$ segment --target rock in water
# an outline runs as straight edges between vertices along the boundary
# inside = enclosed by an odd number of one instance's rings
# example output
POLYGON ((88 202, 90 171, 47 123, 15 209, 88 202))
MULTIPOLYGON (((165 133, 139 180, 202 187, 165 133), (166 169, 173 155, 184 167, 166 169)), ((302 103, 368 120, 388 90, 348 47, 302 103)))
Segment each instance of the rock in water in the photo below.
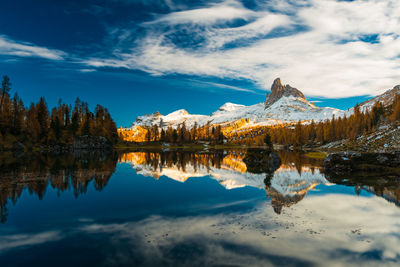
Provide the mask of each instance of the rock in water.
POLYGON ((251 173, 272 173, 281 166, 281 160, 279 156, 276 152, 272 152, 264 149, 254 148, 249 148, 244 159, 243 160, 247 167, 247 171, 251 173))
POLYGON ((274 151, 270 153, 269 158, 269 167, 271 172, 273 172, 279 168, 281 164, 281 159, 278 154, 274 151))

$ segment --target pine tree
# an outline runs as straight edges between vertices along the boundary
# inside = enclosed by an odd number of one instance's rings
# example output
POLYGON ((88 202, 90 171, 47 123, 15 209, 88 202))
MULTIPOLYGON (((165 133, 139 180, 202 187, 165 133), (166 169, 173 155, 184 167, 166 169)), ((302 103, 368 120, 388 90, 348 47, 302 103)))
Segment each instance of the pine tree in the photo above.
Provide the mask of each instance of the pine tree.
POLYGON ((297 147, 301 147, 303 144, 302 129, 302 125, 300 120, 296 125, 295 127, 294 134, 294 146, 297 147))
POLYGON ((400 95, 397 95, 393 104, 393 111, 391 115, 390 116, 391 121, 394 122, 399 121, 400 119, 400 95))
POLYGON ((11 84, 10 79, 6 74, 3 78, 1 88, 1 93, 2 95, 0 103, 0 113, 2 110, 3 104, 5 96, 8 95, 8 94, 11 89, 11 84))
POLYGON ((177 143, 178 138, 178 134, 177 129, 174 129, 172 135, 172 139, 174 143, 177 143))
POLYGON ((268 150, 272 151, 273 149, 273 144, 271 139, 271 135, 268 133, 266 133, 264 139, 264 144, 267 146, 268 150))
POLYGON ((16 92, 13 98, 13 110, 12 108, 13 113, 12 128, 12 133, 17 136, 23 133, 24 129, 25 109, 22 100, 20 99, 19 98, 17 93, 16 92))
POLYGON ((166 134, 164 129, 162 127, 161 131, 160 140, 161 142, 165 142, 166 140, 166 134))
POLYGON ((39 102, 37 105, 37 116, 39 124, 39 136, 40 140, 44 142, 44 140, 46 140, 48 132, 49 126, 49 114, 48 110, 47 105, 43 97, 41 97, 39 102))

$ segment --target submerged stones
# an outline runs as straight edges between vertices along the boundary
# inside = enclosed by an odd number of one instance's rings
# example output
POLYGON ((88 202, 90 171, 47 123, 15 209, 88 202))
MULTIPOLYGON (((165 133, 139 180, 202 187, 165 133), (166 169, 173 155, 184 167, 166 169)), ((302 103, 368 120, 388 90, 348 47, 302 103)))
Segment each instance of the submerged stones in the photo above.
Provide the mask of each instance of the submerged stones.
POLYGON ((381 175, 391 175, 400 176, 400 151, 389 153, 371 153, 349 152, 341 152, 329 154, 324 161, 324 167, 325 173, 331 176, 335 176, 345 174, 361 172, 365 173, 370 172, 378 173, 381 175))

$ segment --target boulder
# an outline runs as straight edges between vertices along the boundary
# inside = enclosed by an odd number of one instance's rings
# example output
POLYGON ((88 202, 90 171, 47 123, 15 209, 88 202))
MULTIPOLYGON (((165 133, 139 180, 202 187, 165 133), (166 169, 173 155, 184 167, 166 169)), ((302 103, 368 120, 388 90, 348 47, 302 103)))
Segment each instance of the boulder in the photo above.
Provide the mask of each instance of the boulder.
POLYGON ((245 157, 243 160, 247 166, 247 170, 252 173, 272 173, 281 166, 281 160, 279 156, 276 152, 272 152, 268 150, 262 149, 254 148, 252 149, 248 149, 245 157))

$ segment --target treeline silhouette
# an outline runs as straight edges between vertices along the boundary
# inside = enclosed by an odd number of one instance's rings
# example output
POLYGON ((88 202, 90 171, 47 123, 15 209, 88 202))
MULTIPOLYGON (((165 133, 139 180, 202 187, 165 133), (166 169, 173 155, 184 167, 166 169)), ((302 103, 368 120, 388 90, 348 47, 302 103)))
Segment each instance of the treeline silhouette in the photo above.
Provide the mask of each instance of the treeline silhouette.
POLYGON ((100 105, 96 106, 94 112, 89 111, 88 103, 84 102, 77 98, 73 107, 59 100, 58 106, 53 108, 50 112, 45 100, 42 96, 38 103, 33 103, 27 108, 16 92, 12 98, 10 97, 11 83, 9 77, 4 75, 1 87, 0 118, 0 150, 10 148, 14 142, 19 142, 32 146, 39 145, 72 144, 76 138, 80 136, 101 136, 106 138, 110 143, 116 143, 118 139, 117 127, 108 110, 100 105))
POLYGON ((166 129, 158 127, 157 125, 150 127, 146 127, 146 142, 163 142, 184 144, 185 143, 194 143, 200 141, 206 141, 215 143, 220 144, 224 142, 224 136, 220 125, 216 126, 210 126, 210 124, 199 127, 196 122, 192 128, 188 128, 184 122, 175 129, 171 127, 166 128, 166 129))
POLYGON ((71 189, 75 197, 87 192, 88 187, 92 182, 95 189, 101 191, 107 184, 116 168, 118 156, 112 152, 108 153, 100 152, 96 153, 72 154, 71 153, 54 156, 56 155, 40 153, 23 157, 18 159, 13 158, 8 152, 3 154, 0 158, 0 222, 4 223, 8 215, 7 207, 10 201, 15 205, 17 201, 21 196, 24 189, 28 189, 29 193, 37 195, 39 200, 43 199, 47 189, 49 186, 55 190, 60 194, 71 189))

